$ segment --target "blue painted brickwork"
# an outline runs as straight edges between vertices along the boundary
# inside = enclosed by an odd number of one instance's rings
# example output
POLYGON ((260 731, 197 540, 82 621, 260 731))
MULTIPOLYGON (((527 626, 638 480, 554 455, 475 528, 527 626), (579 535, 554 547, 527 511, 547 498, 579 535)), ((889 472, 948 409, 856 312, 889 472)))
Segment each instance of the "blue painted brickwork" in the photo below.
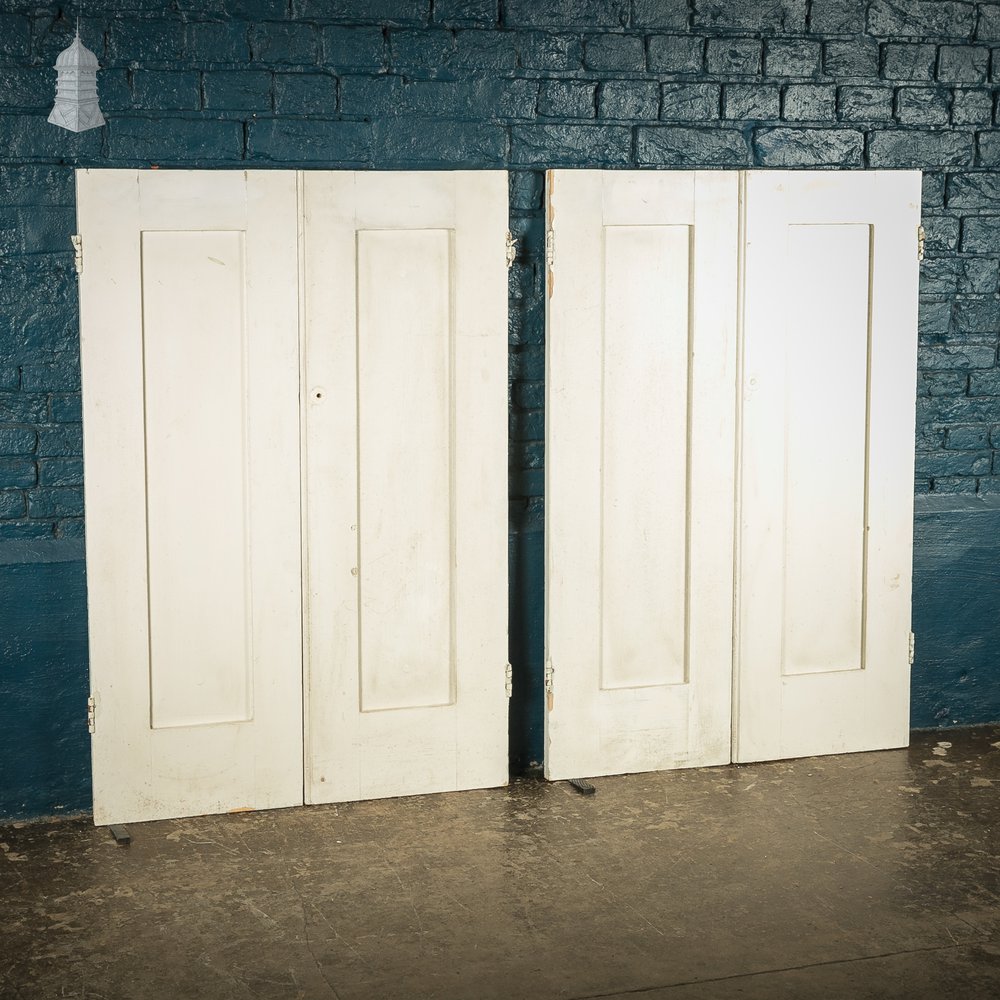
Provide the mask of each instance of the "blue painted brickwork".
POLYGON ((1000 689, 997 651, 1000 647, 1000 617, 997 613, 997 596, 1000 591, 1000 507, 961 496, 920 498, 915 521, 913 620, 918 630, 917 653, 911 680, 911 725, 915 728, 934 728, 964 722, 1000 719, 1000 689))
MULTIPOLYGON (((53 3, 0 0, 0 541, 78 538, 83 528, 76 284, 68 238, 75 229, 72 170, 77 166, 412 168, 511 168, 512 226, 523 242, 511 279, 510 351, 512 579, 521 580, 510 628, 517 683, 514 759, 523 764, 540 754, 541 580, 543 425, 542 168, 555 166, 833 168, 918 167, 926 172, 924 199, 927 250, 922 279, 916 493, 930 495, 1000 496, 1000 369, 997 365, 1000 292, 1000 0, 452 0, 87 0, 80 32, 101 61, 100 94, 109 125, 77 136, 45 124, 53 93, 55 55, 71 40, 73 9, 53 3)), ((966 706, 953 721, 978 721, 975 709, 966 706)))
POLYGON ((0 638, 0 808, 0 818, 77 814, 90 809, 90 740, 80 712, 88 693, 85 570, 81 542, 28 541, 6 543, 0 555, 0 614, 4 629, 0 638))

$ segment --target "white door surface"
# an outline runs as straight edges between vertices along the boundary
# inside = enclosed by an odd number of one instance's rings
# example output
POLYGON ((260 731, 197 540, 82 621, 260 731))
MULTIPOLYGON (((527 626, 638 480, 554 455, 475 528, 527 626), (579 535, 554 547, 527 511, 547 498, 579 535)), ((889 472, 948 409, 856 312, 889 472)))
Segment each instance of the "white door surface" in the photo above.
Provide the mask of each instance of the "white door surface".
POLYGON ((746 192, 746 291, 743 372, 735 760, 748 761, 904 746, 908 743, 910 615, 918 260, 916 245, 921 189, 918 172, 749 173, 746 192))
POLYGON ((908 742, 910 591, 920 173, 914 172, 684 173, 556 171, 549 174, 546 633, 546 775, 558 778, 903 746, 908 742))
POLYGON ((551 779, 722 763, 730 760, 732 654, 733 526, 738 233, 738 173, 608 171, 550 171, 547 208, 552 247, 547 296, 546 497, 546 651, 545 774, 551 779))
POLYGON ((306 594, 306 802, 328 802, 499 785, 507 782, 507 508, 506 459, 507 176, 504 172, 392 173, 323 173, 304 174, 305 444, 304 450, 306 594))
POLYGON ((78 172, 78 218, 86 257, 81 279, 81 343, 83 378, 91 683, 95 706, 93 757, 95 823, 113 823, 289 805, 302 802, 301 662, 296 179, 292 172, 194 172, 102 170, 78 172))

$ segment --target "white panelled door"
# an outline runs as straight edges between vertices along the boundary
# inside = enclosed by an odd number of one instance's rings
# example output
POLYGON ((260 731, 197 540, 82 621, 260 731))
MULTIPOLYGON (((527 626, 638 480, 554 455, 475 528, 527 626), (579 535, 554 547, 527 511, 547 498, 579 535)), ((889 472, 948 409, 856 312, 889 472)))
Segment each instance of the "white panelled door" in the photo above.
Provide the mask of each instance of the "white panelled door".
POLYGON ((83 171, 78 174, 79 221, 85 260, 81 282, 84 411, 95 822, 108 823, 504 784, 507 779, 506 273, 507 180, 505 173, 328 173, 189 171, 83 171))
POLYGON ((81 350, 83 367, 90 665, 96 727, 92 743, 95 823, 123 822, 295 804, 302 801, 299 467, 296 179, 292 172, 82 171, 77 174, 80 229, 87 259, 81 279, 81 350))
POLYGON ((730 760, 734 470, 733 457, 737 311, 738 173, 726 172, 553 171, 549 175, 548 219, 554 240, 547 299, 546 661, 550 686, 546 718, 545 769, 548 778, 559 778, 722 763, 730 760))
POLYGON ((749 173, 746 192, 746 293, 743 368, 737 673, 734 760, 747 761, 904 746, 908 743, 910 615, 918 267, 916 245, 921 189, 919 172, 769 173, 749 173))
POLYGON ((546 774, 556 778, 901 746, 908 741, 910 587, 920 173, 685 173, 554 171, 549 176, 547 432, 546 774))
POLYGON ((507 782, 506 315, 507 178, 504 172, 392 173, 344 172, 305 174, 305 518, 307 658, 306 802, 328 802, 499 785, 507 782))

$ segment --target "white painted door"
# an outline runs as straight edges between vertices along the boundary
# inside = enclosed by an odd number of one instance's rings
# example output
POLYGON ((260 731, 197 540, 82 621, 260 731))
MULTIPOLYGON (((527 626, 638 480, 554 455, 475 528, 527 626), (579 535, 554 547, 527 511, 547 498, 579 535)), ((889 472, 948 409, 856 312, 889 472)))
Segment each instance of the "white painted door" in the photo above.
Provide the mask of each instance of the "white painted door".
POLYGON ((738 173, 730 172, 552 171, 548 178, 548 225, 553 241, 547 293, 546 502, 546 652, 545 773, 550 779, 721 763, 730 761, 736 340, 737 325, 738 173))
POLYGON ((748 761, 903 746, 908 743, 910 611, 918 263, 916 242, 921 186, 918 172, 749 173, 746 192, 746 293, 743 371, 735 760, 748 761))
POLYGON ((507 782, 506 320, 507 284, 504 247, 507 224, 507 181, 505 172, 404 173, 309 173, 304 176, 305 435, 306 671, 307 692, 306 801, 327 802, 500 785, 507 782))
POLYGON ((81 281, 81 342, 83 377, 91 679, 96 727, 93 739, 94 819, 100 824, 289 805, 302 802, 300 566, 296 181, 293 172, 194 172, 102 170, 78 172, 78 208, 85 260, 81 281))
POLYGON ((920 174, 915 172, 698 174, 556 171, 549 176, 547 441, 546 775, 557 778, 902 746, 908 741, 910 588, 920 174), (737 365, 737 320, 744 326, 737 365), (737 184, 744 183, 741 228, 737 184))

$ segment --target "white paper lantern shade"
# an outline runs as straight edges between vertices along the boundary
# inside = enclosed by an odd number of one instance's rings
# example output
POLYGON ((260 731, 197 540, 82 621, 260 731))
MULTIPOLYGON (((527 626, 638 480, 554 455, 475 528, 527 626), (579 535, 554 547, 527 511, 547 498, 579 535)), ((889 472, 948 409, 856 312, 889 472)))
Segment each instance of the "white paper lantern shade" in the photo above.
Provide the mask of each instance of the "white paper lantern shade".
POLYGON ((78 27, 73 43, 58 55, 55 66, 57 73, 57 86, 55 103, 47 122, 74 132, 80 132, 104 125, 105 121, 98 104, 96 76, 99 66, 96 55, 82 44, 78 27))

